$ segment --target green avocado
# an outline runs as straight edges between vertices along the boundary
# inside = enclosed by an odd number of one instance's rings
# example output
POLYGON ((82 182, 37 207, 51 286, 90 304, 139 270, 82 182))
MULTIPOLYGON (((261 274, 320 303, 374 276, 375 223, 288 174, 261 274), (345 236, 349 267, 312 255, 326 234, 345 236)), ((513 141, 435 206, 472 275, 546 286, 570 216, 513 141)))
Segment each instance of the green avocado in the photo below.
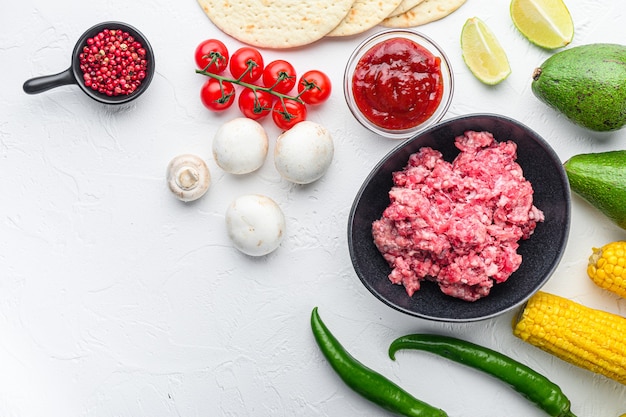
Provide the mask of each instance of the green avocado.
POLYGON ((533 72, 532 91, 537 98, 563 114, 576 124, 594 131, 611 131, 619 129, 626 125, 626 46, 615 44, 588 44, 564 50, 553 55, 533 72))
POLYGON ((569 180, 571 190, 586 200, 593 206, 599 210, 622 229, 626 229, 626 150, 574 155, 563 164, 569 180))

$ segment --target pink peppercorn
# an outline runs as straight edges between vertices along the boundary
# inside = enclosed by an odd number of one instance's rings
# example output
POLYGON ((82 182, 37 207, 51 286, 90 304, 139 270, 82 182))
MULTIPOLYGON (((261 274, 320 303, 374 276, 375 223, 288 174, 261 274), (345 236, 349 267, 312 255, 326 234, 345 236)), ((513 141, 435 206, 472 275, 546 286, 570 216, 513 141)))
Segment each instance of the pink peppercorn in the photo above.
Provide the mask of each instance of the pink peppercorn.
POLYGON ((146 75, 147 68, 146 49, 128 33, 121 30, 111 29, 104 29, 92 38, 88 38, 79 57, 81 71, 83 72, 85 86, 108 96, 129 95, 137 89, 146 75))

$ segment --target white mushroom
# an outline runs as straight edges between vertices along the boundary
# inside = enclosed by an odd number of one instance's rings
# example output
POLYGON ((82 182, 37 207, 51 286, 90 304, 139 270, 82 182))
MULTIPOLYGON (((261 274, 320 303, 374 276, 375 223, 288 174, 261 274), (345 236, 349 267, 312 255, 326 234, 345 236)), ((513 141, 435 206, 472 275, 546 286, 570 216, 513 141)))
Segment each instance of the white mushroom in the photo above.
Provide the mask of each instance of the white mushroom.
POLYGON ((311 121, 302 121, 280 135, 277 139, 274 152, 274 160, 276 168, 283 178, 298 184, 307 184, 315 181, 323 176, 331 164, 334 153, 333 141, 327 129, 321 125, 311 121))
POLYGON ((263 164, 266 158, 268 151, 268 138, 266 132, 261 124, 254 120, 243 117, 239 117, 225 123, 218 129, 213 140, 212 148, 214 158, 218 166, 228 173, 237 174, 246 174, 254 171, 260 168, 263 164))
POLYGON ((184 154, 176 157, 169 162, 167 169, 167 180, 170 190, 181 200, 187 202, 196 200, 203 196, 209 188, 211 181, 210 171, 203 159, 195 155, 188 154, 184 154))
POLYGON ((225 218, 228 235, 235 247, 242 252, 251 256, 262 256, 270 253, 279 247, 285 233, 285 219, 282 211, 276 202, 270 198, 260 194, 250 194, 241 196, 234 200, 227 209, 225 218))

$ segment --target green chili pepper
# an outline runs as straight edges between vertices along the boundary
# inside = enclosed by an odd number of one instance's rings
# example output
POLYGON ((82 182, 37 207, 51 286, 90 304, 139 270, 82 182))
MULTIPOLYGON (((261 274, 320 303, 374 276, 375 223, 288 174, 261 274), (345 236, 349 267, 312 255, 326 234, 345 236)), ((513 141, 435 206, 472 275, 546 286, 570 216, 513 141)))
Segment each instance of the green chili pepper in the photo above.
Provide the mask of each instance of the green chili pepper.
POLYGON ((554 417, 576 417, 570 410, 570 400, 566 397, 558 386, 545 377, 528 367, 507 356, 487 348, 465 341, 451 337, 427 334, 414 334, 401 337, 393 341, 389 348, 389 357, 395 361, 395 353, 402 349, 413 349, 427 351, 487 373, 503 381, 549 414, 554 417))
POLYGON ((312 312, 311 319, 311 326, 316 341, 325 357, 336 372, 349 387, 365 398, 390 411, 408 417, 448 417, 445 412, 419 400, 380 374, 365 366, 348 353, 333 335, 322 321, 315 306, 312 312))

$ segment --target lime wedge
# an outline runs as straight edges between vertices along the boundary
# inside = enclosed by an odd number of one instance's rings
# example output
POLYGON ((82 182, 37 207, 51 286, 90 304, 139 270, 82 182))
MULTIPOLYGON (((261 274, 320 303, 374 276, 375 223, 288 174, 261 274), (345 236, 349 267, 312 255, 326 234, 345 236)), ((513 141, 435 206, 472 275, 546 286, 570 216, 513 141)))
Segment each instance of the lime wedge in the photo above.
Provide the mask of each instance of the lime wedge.
POLYGON ((464 61, 472 73, 482 82, 489 85, 495 85, 502 81, 512 72, 505 52, 495 36, 482 20, 476 17, 468 19, 463 27, 461 35, 461 47, 464 61))
POLYGON ((572 41, 574 34, 574 27, 571 15, 567 7, 562 0, 512 0, 510 4, 510 13, 514 24, 519 31, 531 42, 543 48, 551 50, 560 48, 566 46, 572 41))

